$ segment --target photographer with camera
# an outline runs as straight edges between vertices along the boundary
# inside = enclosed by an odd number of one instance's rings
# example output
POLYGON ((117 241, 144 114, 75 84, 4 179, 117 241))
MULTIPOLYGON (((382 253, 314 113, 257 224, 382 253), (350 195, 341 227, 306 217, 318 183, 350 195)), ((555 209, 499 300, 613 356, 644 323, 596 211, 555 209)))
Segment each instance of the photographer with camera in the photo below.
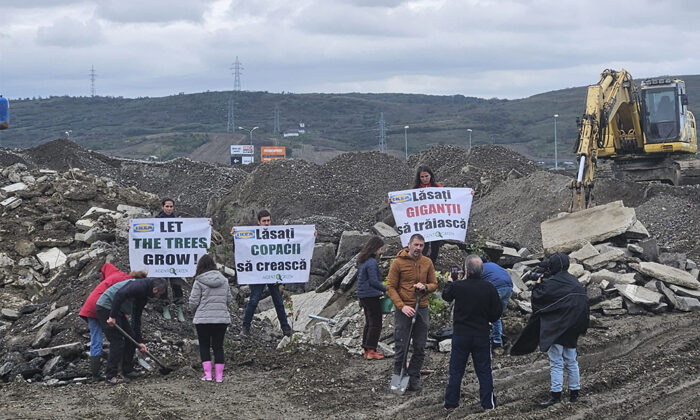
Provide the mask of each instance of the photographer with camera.
POLYGON ((455 272, 449 279, 442 293, 443 299, 448 302, 455 301, 453 320, 452 348, 450 358, 448 384, 445 391, 444 410, 451 411, 457 407, 459 402, 461 385, 469 355, 473 358, 474 369, 479 381, 481 406, 485 409, 494 409, 496 404, 493 392, 493 383, 491 365, 490 336, 491 329, 490 322, 495 322, 500 316, 502 312, 502 305, 496 288, 490 283, 483 279, 483 264, 481 258, 475 255, 469 255, 465 262, 466 279, 458 281, 455 272))
POLYGON ((568 385, 570 402, 578 401, 580 389, 580 376, 576 348, 578 337, 586 333, 589 321, 589 306, 586 290, 572 274, 568 273, 569 263, 569 256, 558 252, 539 265, 547 271, 537 279, 532 291, 532 304, 533 314, 523 331, 511 350, 511 355, 521 355, 533 352, 539 343, 540 351, 547 352, 550 362, 551 394, 550 399, 539 404, 543 407, 548 407, 561 401, 565 368, 568 375, 568 385))

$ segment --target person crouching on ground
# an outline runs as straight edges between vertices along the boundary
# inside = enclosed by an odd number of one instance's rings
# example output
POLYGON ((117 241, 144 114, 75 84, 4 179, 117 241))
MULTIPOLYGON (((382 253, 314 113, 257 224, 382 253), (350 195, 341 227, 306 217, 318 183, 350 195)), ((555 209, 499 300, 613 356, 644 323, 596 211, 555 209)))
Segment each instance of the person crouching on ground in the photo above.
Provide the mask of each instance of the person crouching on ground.
POLYGON ((485 409, 493 409, 496 405, 496 401, 493 391, 490 338, 491 329, 490 322, 494 322, 501 316, 502 307, 498 292, 492 284, 482 279, 483 264, 481 258, 475 255, 469 255, 465 261, 465 272, 467 276, 465 280, 455 281, 450 277, 442 293, 443 299, 448 302, 454 301, 453 331, 448 383, 445 392, 444 408, 449 411, 453 410, 459 405, 460 391, 461 385, 469 355, 473 358, 474 369, 479 381, 480 400, 481 406, 485 409))
POLYGON ((133 278, 144 278, 148 274, 144 271, 140 271, 127 273, 120 271, 117 267, 110 263, 105 263, 101 269, 101 277, 102 281, 95 287, 86 300, 78 315, 86 321, 87 321, 90 332, 90 368, 93 381, 100 379, 101 363, 101 356, 103 348, 103 332, 98 320, 96 310, 96 303, 103 293, 110 287, 117 283, 133 278))
POLYGON ((126 338, 113 326, 117 325, 139 343, 139 349, 143 354, 148 350, 143 342, 141 327, 141 315, 148 298, 161 296, 167 288, 167 280, 160 278, 143 278, 141 279, 132 279, 117 283, 106 290, 98 300, 96 306, 97 317, 101 327, 110 343, 110 350, 107 363, 106 374, 106 380, 108 384, 116 384, 124 382, 128 377, 133 375, 133 359, 135 348, 131 341, 126 338), (130 326, 126 314, 131 315, 132 322, 130 326), (121 365, 122 376, 118 375, 121 365))
POLYGON ((225 364, 224 357, 224 339, 227 328, 231 321, 228 306, 233 300, 228 281, 218 270, 216 264, 211 256, 205 254, 198 261, 194 282, 189 298, 189 311, 195 313, 193 321, 195 325, 198 337, 200 354, 204 375, 201 379, 205 381, 212 381, 212 366, 210 348, 213 348, 214 354, 215 382, 222 382, 225 364))
POLYGON ((358 270, 357 296, 364 311, 365 317, 365 324, 362 337, 362 346, 364 350, 364 358, 369 360, 376 359, 384 359, 384 354, 376 351, 382 327, 382 313, 380 305, 380 298, 386 291, 386 287, 381 283, 382 275, 377 261, 381 255, 384 243, 380 237, 372 236, 363 247, 357 257, 358 270))

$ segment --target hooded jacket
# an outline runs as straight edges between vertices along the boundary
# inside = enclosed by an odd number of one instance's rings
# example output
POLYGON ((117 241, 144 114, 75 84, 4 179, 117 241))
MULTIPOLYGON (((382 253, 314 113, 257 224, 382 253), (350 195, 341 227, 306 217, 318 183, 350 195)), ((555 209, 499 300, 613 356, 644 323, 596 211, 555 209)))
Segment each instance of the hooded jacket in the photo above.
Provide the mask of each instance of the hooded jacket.
POLYGON ((530 320, 511 350, 511 355, 524 354, 534 351, 538 342, 541 351, 547 351, 552 344, 560 344, 568 348, 575 348, 579 336, 586 333, 589 321, 589 307, 587 293, 576 277, 568 273, 569 263, 569 256, 560 252, 551 256, 548 261, 550 276, 535 285, 532 291, 532 302, 533 313, 530 320))
MULTIPOLYGON (((430 258, 421 255, 416 261, 410 254, 408 248, 404 248, 398 253, 396 258, 390 268, 387 283, 387 293, 396 308, 400 310, 406 305, 415 306, 416 300, 414 285, 419 282, 426 284, 426 293, 431 293, 437 290, 437 281, 433 264, 430 258)), ((428 299, 424 296, 421 300, 420 307, 423 308, 428 306, 428 299)))
POLYGON ((211 270, 196 276, 188 301, 190 312, 195 312, 193 324, 230 324, 230 314, 228 310, 228 305, 233 299, 227 279, 217 270, 211 270))
POLYGON ((87 321, 87 318, 97 318, 96 309, 96 303, 103 293, 110 287, 117 283, 121 282, 130 278, 127 273, 125 273, 119 270, 112 263, 105 263, 101 269, 101 277, 102 281, 95 287, 86 300, 78 315, 87 321))

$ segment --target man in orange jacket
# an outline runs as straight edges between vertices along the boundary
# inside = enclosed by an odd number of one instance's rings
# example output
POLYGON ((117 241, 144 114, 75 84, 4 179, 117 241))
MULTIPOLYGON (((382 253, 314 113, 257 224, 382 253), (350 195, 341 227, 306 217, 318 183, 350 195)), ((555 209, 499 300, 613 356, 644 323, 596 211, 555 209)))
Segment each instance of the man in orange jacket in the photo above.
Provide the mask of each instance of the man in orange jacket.
POLYGON ((407 340, 413 339, 413 351, 407 371, 410 378, 406 391, 420 391, 422 387, 420 377, 420 372, 424 362, 425 354, 425 348, 429 326, 429 314, 427 294, 433 292, 438 288, 433 263, 429 258, 421 254, 425 245, 424 237, 419 234, 414 234, 409 241, 408 247, 401 250, 390 267, 387 283, 387 293, 396 308, 394 319, 395 329, 394 333, 395 343, 394 373, 398 375, 401 371, 407 340), (409 331, 414 313, 417 319, 409 338, 409 331), (420 304, 416 315, 414 308, 416 303, 417 295, 421 297, 420 304))

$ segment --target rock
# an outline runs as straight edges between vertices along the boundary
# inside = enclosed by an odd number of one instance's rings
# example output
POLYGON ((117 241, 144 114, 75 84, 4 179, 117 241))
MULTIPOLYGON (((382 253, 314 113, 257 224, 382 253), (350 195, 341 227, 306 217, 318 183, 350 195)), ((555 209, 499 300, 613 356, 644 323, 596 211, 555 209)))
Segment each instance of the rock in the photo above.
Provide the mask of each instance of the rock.
POLYGON ((643 249, 643 253, 640 256, 642 260, 650 262, 659 262, 659 250, 657 242, 655 238, 651 238, 646 240, 638 242, 637 245, 643 249))
MULTIPOLYGON (((95 221, 97 220, 89 219, 79 219, 75 224, 76 228, 79 230, 84 232, 89 230, 95 226, 97 222, 95 221)), ((77 237, 76 240, 78 240, 77 237)))
POLYGON ((49 269, 54 269, 65 264, 67 259, 65 254, 61 250, 57 248, 52 248, 44 252, 38 253, 36 256, 43 265, 48 265, 49 269))
POLYGON ((537 266, 540 262, 540 260, 534 259, 530 260, 527 260, 521 261, 515 264, 514 264, 512 269, 521 274, 530 269, 537 266))
POLYGON ((588 271, 584 271, 584 272, 578 279, 580 283, 584 285, 588 285, 591 280, 591 273, 588 271))
POLYGON ((450 339, 446 339, 439 342, 438 345, 439 352, 446 353, 447 353, 451 352, 452 344, 452 340, 450 339))
POLYGON ((18 182, 1 188, 0 189, 1 190, 6 193, 10 193, 27 189, 27 185, 22 182, 18 182))
POLYGON ((385 223, 381 222, 377 222, 372 228, 372 232, 384 238, 397 237, 399 236, 399 233, 392 227, 385 223))
POLYGON ((635 255, 640 255, 640 256, 644 253, 644 249, 640 246, 639 245, 630 243, 630 244, 627 245, 627 249, 635 255))
POLYGON ((621 249, 618 248, 611 250, 590 258, 583 261, 583 265, 587 270, 591 271, 595 271, 605 266, 609 263, 618 261, 625 257, 625 252, 621 249))
MULTIPOLYGON (((291 311, 293 315, 290 319, 290 323, 295 331, 303 331, 312 319, 307 316, 310 314, 319 314, 328 304, 335 293, 334 291, 327 291, 322 293, 310 292, 304 293, 291 296, 291 311)), ((260 317, 269 319, 275 328, 279 329, 279 322, 274 308, 258 314, 260 317)))
POLYGON ((498 261, 503 253, 504 249, 503 246, 492 242, 486 241, 482 248, 484 252, 487 256, 490 261, 498 261))
POLYGON ((597 306, 601 309, 606 309, 611 310, 622 309, 623 307, 623 300, 621 296, 618 296, 618 297, 600 302, 597 306))
POLYGON ((3 267, 10 267, 14 266, 15 262, 14 260, 10 258, 7 254, 3 253, 0 253, 0 268, 3 267))
POLYGON ((691 297, 698 299, 700 299, 700 290, 698 290, 690 289, 679 286, 673 284, 669 284, 668 287, 678 295, 682 296, 691 297))
POLYGON ((68 314, 69 310, 69 306, 65 306, 52 310, 48 315, 32 328, 34 330, 38 329, 49 322, 54 320, 57 321, 61 319, 68 314))
POLYGON ((526 313, 532 313, 532 307, 530 303, 530 302, 527 301, 515 300, 516 303, 521 310, 526 313))
POLYGON ((625 240, 644 239, 649 238, 650 235, 644 225, 638 220, 628 229, 628 230, 621 235, 625 240))
POLYGON ((336 255, 336 263, 348 261, 358 253, 372 235, 368 233, 362 233, 358 231, 344 231, 341 236, 336 255))
POLYGON ((382 353, 383 353, 385 357, 389 358, 394 357, 395 353, 392 347, 383 342, 380 341, 378 344, 378 350, 382 353))
POLYGON ((328 326, 325 322, 319 322, 314 325, 311 335, 311 343, 317 346, 322 346, 327 345, 332 343, 333 339, 333 335, 328 326))
POLYGON ((277 350, 283 349, 291 343, 291 341, 290 337, 286 336, 284 336, 280 341, 276 347, 277 350))
POLYGON ((42 371, 42 376, 46 377, 50 376, 55 373, 60 365, 62 364, 63 360, 62 356, 57 355, 44 364, 42 371))
POLYGON ((19 239, 15 244, 14 249, 20 256, 25 257, 32 255, 36 252, 36 247, 33 242, 25 239, 19 239))
POLYGON ((692 260, 691 259, 687 259, 686 262, 685 269, 689 271, 691 271, 697 269, 698 269, 698 267, 696 263, 692 260))
POLYGON ((589 305, 593 305, 602 301, 603 297, 602 292, 602 290, 599 285, 595 284, 593 284, 588 287, 586 287, 587 294, 589 301, 589 305))
POLYGON ((700 300, 690 297, 678 296, 677 298, 679 307, 678 305, 677 309, 685 312, 696 311, 700 311, 700 300))
POLYGON ((615 287, 619 292, 623 296, 636 304, 645 305, 655 305, 660 303, 663 297, 660 293, 654 292, 646 288, 630 284, 615 284, 615 287))
POLYGON ((83 348, 83 344, 79 342, 72 342, 74 343, 65 344, 52 347, 33 350, 28 350, 27 353, 31 355, 37 355, 35 356, 45 357, 49 355, 60 355, 64 357, 69 359, 77 356, 81 353, 83 348))
POLYGON ((642 305, 640 305, 636 304, 629 300, 625 298, 623 298, 624 304, 626 308, 629 315, 642 315, 647 313, 647 312, 642 305))
POLYGON ((318 275, 327 276, 335 261, 336 251, 336 246, 332 243, 315 243, 311 263, 310 273, 318 275))
POLYGON ((686 264, 687 258, 685 253, 671 253, 663 252, 659 254, 659 263, 668 266, 682 270, 686 270, 686 264))
POLYGON ((9 321, 14 321, 18 320, 21 314, 18 311, 6 308, 3 308, 0 312, 0 316, 4 319, 11 320, 9 321))
POLYGON ((520 255, 516 249, 508 247, 503 247, 503 252, 501 256, 496 263, 502 267, 513 267, 513 265, 523 260, 523 259, 520 255))
POLYGON ((661 281, 657 280, 653 282, 659 292, 663 294, 672 308, 679 308, 679 303, 676 295, 661 281))
POLYGON ((603 309, 603 314, 607 316, 616 316, 623 315, 627 314, 627 310, 623 308, 619 309, 603 309))
POLYGON ((22 204, 22 199, 15 197, 10 197, 0 202, 0 206, 2 206, 6 211, 14 209, 18 207, 22 204))
POLYGON ((584 267, 580 264, 575 263, 571 263, 568 272, 576 277, 581 277, 584 273, 585 272, 584 267))
POLYGON ((358 274, 358 270, 356 266, 352 266, 343 279, 340 285, 339 290, 346 291, 350 289, 357 279, 358 274))
POLYGON ((569 254, 571 260, 579 261, 579 262, 599 255, 599 251, 589 242, 586 242, 582 247, 575 251, 569 254))
POLYGON ((52 336, 53 324, 50 322, 48 322, 42 326, 37 333, 31 345, 32 348, 41 348, 49 344, 51 340, 52 336))
POLYGON ((638 264, 638 266, 641 273, 669 284, 674 284, 683 287, 696 290, 700 289, 700 282, 685 271, 653 262, 642 262, 638 264))
POLYGON ((596 282, 600 282, 606 280, 611 283, 616 284, 634 284, 635 282, 634 273, 626 273, 624 274, 612 272, 606 269, 604 269, 596 272, 591 273, 591 281, 596 282))
POLYGON ((514 288, 513 293, 518 293, 527 289, 527 288, 524 283, 521 279, 521 274, 516 271, 512 269, 506 269, 506 270, 509 274, 513 283, 514 288))
POLYGON ((560 217, 546 220, 541 224, 542 244, 546 254, 550 255, 559 252, 569 252, 579 249, 587 243, 597 243, 626 232, 637 221, 634 209, 624 207, 621 200, 607 204, 594 207, 560 217))

